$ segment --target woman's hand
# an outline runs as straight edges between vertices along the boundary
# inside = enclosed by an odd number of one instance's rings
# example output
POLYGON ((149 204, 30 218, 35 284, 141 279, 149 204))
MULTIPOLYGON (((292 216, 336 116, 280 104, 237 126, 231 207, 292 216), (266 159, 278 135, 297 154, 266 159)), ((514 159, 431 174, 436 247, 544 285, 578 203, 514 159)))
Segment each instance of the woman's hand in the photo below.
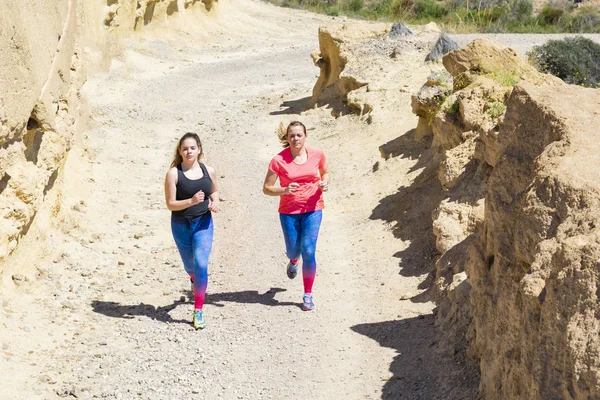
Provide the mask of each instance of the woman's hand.
POLYGON ((294 182, 292 182, 286 187, 285 187, 283 195, 284 194, 291 194, 295 192, 300 186, 298 183, 294 182))
POLYGON ((217 201, 209 200, 208 209, 212 212, 218 212, 219 210, 219 201, 217 201))
POLYGON ((328 181, 323 181, 323 180, 319 182, 319 186, 322 190, 324 192, 328 190, 328 181))
POLYGON ((198 192, 194 194, 194 195, 191 199, 191 204, 194 205, 198 204, 204 201, 205 197, 205 195, 203 191, 198 191, 198 192))

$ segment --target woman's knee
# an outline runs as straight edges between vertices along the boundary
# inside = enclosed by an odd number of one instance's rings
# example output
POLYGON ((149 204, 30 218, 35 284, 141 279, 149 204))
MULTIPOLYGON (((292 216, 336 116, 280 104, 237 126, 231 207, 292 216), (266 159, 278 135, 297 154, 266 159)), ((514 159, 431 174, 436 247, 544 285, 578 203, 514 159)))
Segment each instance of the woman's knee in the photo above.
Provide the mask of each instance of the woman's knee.
POLYGON ((196 260, 195 267, 195 275, 206 276, 208 275, 208 263, 203 260, 196 260))
POLYGON ((316 248, 313 246, 304 246, 302 250, 302 254, 303 260, 307 260, 305 261, 311 260, 315 260, 316 248))
POLYGON ((194 255, 195 269, 198 269, 199 273, 204 274, 206 274, 208 269, 208 265, 209 255, 205 251, 201 251, 197 249, 194 255))

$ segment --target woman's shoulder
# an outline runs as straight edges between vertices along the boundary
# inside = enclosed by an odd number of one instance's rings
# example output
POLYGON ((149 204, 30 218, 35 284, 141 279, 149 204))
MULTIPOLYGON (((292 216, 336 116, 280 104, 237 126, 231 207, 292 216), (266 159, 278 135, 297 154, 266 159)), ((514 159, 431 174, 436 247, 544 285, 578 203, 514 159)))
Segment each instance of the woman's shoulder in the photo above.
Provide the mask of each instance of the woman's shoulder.
POLYGON ((313 155, 315 156, 319 156, 319 157, 324 154, 322 150, 320 148, 312 147, 307 147, 308 153, 313 155))
POLYGON ((207 171, 209 175, 214 175, 215 172, 215 168, 212 167, 199 161, 198 160, 198 165, 199 165, 201 169, 206 169, 206 173, 207 171))
POLYGON ((291 154, 289 148, 286 147, 272 158, 273 161, 284 161, 289 159, 290 162, 291 160, 291 154))
POLYGON ((284 147, 276 156, 276 157, 280 157, 284 158, 288 156, 291 156, 290 148, 288 147, 284 147))
POLYGON ((205 164, 200 163, 202 164, 200 165, 203 165, 206 169, 208 173, 212 175, 213 174, 215 173, 215 168, 205 164))
POLYGON ((167 177, 167 179, 173 179, 176 181, 177 181, 178 175, 178 166, 174 166, 170 168, 169 169, 166 175, 167 177))

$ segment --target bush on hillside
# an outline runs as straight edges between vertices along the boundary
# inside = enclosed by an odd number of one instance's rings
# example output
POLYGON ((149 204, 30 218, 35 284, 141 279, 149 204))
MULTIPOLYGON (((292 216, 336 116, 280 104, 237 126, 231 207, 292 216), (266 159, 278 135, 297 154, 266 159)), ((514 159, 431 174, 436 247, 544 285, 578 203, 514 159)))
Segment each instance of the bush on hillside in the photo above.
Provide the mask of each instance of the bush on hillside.
POLYGON ((561 40, 552 40, 541 46, 536 46, 528 55, 531 62, 542 72, 549 73, 558 77, 567 83, 596 88, 600 87, 600 45, 587 38, 580 36, 561 40))
POLYGON ((336 17, 340 15, 340 11, 338 6, 336 5, 337 6, 332 6, 327 8, 325 12, 326 15, 336 17))
POLYGON ((531 0, 267 0, 285 7, 301 8, 334 16, 344 15, 375 20, 397 21, 402 20, 410 24, 422 24, 434 21, 450 31, 458 32, 517 33, 600 33, 600 13, 597 8, 590 6, 545 6, 539 15, 533 16, 531 0))
POLYGON ((565 11, 563 8, 548 5, 543 7, 540 11, 539 16, 542 22, 546 24, 556 24, 559 22, 565 11))
POLYGON ((390 5, 389 10, 390 14, 396 18, 400 18, 406 15, 411 13, 415 5, 414 0, 393 0, 390 5))
POLYGON ((348 10, 354 13, 358 12, 363 8, 364 2, 363 0, 348 0, 348 10))
POLYGON ((582 7, 579 9, 571 17, 561 21, 565 31, 581 33, 596 33, 600 31, 600 13, 597 8, 589 6, 587 7, 582 7))
POLYGON ((417 0, 414 6, 414 12, 418 18, 429 19, 439 19, 447 15, 449 11, 442 2, 434 0, 417 0))

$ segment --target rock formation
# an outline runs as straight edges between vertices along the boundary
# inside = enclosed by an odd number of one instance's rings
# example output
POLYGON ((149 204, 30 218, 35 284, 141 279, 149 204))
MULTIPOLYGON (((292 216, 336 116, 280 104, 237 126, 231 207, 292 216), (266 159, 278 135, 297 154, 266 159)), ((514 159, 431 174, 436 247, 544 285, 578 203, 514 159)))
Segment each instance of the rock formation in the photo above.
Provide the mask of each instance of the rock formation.
POLYGON ((389 29, 388 25, 381 24, 375 27, 369 26, 362 28, 351 25, 342 24, 319 28, 319 43, 320 49, 311 53, 314 63, 320 70, 320 75, 314 87, 310 106, 328 104, 334 109, 334 114, 339 115, 347 108, 347 94, 366 85, 365 79, 351 72, 347 67, 348 59, 354 57, 353 53, 354 47, 344 45, 348 40, 352 45, 357 38, 365 39, 379 37, 387 33, 389 29))
MULTIPOLYGON (((597 232, 600 204, 600 178, 594 164, 600 97, 599 91, 568 85, 553 76, 541 74, 513 51, 489 40, 476 40, 464 48, 448 52, 442 59, 444 69, 431 74, 419 92, 412 96, 412 109, 419 119, 413 138, 437 148, 437 155, 422 162, 435 169, 444 194, 431 215, 437 253, 432 293, 438 303, 437 322, 443 335, 440 345, 458 360, 479 363, 481 398, 523 398, 532 399, 565 398, 584 399, 600 397, 600 332, 598 303, 600 274, 600 239, 597 232)), ((389 107, 390 92, 396 90, 386 71, 398 68, 392 64, 423 45, 403 35, 397 43, 379 32, 370 37, 347 39, 351 28, 321 29, 321 54, 314 58, 322 73, 312 95, 314 103, 361 114, 370 123, 381 107, 389 107), (341 84, 341 80, 361 83, 353 86, 341 84)), ((384 159, 395 156, 396 148, 381 148, 384 159)))
POLYGON ((442 58, 442 56, 450 51, 455 50, 459 48, 458 44, 445 33, 443 31, 439 38, 434 45, 432 49, 425 59, 427 61, 436 61, 442 58))
POLYGON ((80 114, 80 101, 79 90, 85 79, 85 68, 82 62, 83 52, 79 41, 78 4, 74 1, 60 1, 51 6, 39 5, 29 10, 12 1, 0 4, 0 12, 9 23, 3 23, 0 40, 5 50, 0 56, 3 65, 9 66, 0 73, 0 199, 0 263, 16 246, 19 238, 27 229, 47 192, 57 178, 60 167, 69 148, 75 131, 76 120, 80 114), (32 20, 36 23, 37 29, 30 29, 32 20))
POLYGON ((600 176, 589 162, 594 159, 600 94, 596 90, 567 85, 555 78, 539 74, 511 51, 489 41, 477 40, 463 49, 447 53, 442 62, 453 77, 454 90, 449 92, 445 86, 429 95, 415 96, 413 105, 424 124, 430 124, 432 134, 442 153, 439 176, 448 196, 433 214, 438 249, 441 254, 437 264, 436 284, 442 299, 438 314, 438 322, 447 334, 448 344, 480 361, 480 390, 483 398, 597 398, 600 387, 598 364, 600 357, 597 290, 600 268, 600 243, 597 232, 600 185, 600 176))
POLYGON ((356 112, 370 122, 376 113, 372 112, 383 99, 379 92, 383 90, 390 92, 401 89, 400 85, 401 81, 396 75, 402 68, 390 68, 390 59, 400 63, 410 58, 417 52, 421 52, 432 37, 439 35, 439 29, 434 23, 427 25, 418 32, 408 34, 403 24, 372 24, 352 23, 354 24, 336 24, 319 28, 319 49, 311 53, 314 63, 320 70, 319 78, 314 86, 309 108, 316 105, 330 107, 334 116, 356 112))
POLYGON ((393 24, 388 34, 389 36, 394 37, 405 36, 409 36, 415 34, 402 22, 397 23, 393 24))
POLYGON ((212 0, 139 0, 108 0, 102 4, 89 0, 58 0, 48 4, 41 2, 24 4, 16 0, 8 0, 0 3, 2 22, 0 29, 0 40, 3 50, 0 54, 0 62, 3 67, 0 73, 0 269, 4 260, 16 247, 20 238, 27 230, 48 192, 60 176, 61 167, 76 135, 86 106, 80 90, 86 79, 86 72, 90 64, 101 64, 117 53, 120 40, 150 24, 168 24, 171 17, 184 12, 208 13, 214 6, 212 0))

